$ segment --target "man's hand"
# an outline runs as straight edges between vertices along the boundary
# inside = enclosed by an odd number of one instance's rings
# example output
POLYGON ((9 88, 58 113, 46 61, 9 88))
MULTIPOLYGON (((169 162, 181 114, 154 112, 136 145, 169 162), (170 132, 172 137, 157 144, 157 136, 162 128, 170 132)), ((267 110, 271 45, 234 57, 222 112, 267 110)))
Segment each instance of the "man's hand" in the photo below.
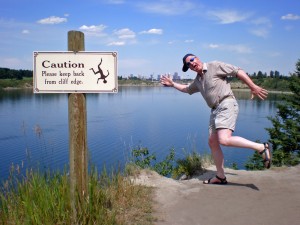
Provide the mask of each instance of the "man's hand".
POLYGON ((162 76, 160 80, 160 83, 166 86, 174 86, 174 83, 170 77, 166 76, 162 76))
POLYGON ((266 99, 268 94, 268 91, 256 85, 255 84, 254 88, 251 89, 251 99, 255 98, 253 97, 256 96, 257 96, 262 100, 266 99))
POLYGON ((252 99, 256 96, 263 100, 267 98, 268 92, 268 91, 253 83, 253 82, 249 77, 243 70, 239 69, 237 73, 237 77, 245 83, 251 90, 251 99, 252 99))

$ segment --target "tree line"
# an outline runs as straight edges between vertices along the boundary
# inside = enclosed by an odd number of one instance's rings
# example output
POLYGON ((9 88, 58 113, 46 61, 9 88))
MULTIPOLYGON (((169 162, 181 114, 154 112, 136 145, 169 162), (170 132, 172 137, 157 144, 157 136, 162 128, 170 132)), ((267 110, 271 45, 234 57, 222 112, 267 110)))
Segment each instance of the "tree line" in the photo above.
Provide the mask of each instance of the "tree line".
MULTIPOLYGON (((32 77, 33 75, 33 71, 31 70, 18 70, 6 68, 1 68, 0 66, 0 79, 18 79, 20 80, 24 78, 25 77, 32 77)), ((255 72, 252 74, 248 74, 251 78, 255 78, 257 79, 264 78, 268 78, 266 77, 272 78, 287 79, 290 77, 288 76, 281 75, 280 72, 276 70, 274 71, 271 70, 269 74, 265 73, 267 72, 258 71, 257 73, 255 72)), ((137 77, 132 77, 131 79, 136 80, 140 79, 137 77)), ((122 78, 122 76, 118 76, 118 79, 121 80, 122 78)))
POLYGON ((33 77, 33 71, 31 70, 18 70, 6 68, 0 68, 0 79, 14 79, 21 80, 25 77, 33 77))

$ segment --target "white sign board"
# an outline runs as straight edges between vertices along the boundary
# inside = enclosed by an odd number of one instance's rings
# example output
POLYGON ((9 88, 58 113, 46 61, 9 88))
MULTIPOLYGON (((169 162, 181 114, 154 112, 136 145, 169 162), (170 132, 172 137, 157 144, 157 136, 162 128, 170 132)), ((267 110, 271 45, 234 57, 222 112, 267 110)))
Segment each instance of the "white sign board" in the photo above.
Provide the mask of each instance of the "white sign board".
POLYGON ((33 52, 34 61, 33 78, 34 93, 96 93, 100 92, 107 93, 118 93, 117 60, 117 52, 75 52, 67 51, 65 52, 33 52))

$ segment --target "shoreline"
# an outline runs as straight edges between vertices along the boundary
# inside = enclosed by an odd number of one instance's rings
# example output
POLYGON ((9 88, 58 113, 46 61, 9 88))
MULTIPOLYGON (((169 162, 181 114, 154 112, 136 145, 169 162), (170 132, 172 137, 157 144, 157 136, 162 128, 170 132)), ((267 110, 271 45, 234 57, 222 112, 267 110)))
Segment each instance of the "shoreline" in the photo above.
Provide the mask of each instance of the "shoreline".
MULTIPOLYGON (((141 81, 129 81, 119 80, 118 82, 118 86, 121 87, 165 87, 158 81, 145 81, 139 80, 141 81)), ((8 91, 11 90, 18 90, 25 89, 23 90, 33 89, 33 84, 28 82, 22 84, 22 86, 16 87, 13 86, 5 87, 0 88, 0 90, 8 91)), ((250 89, 244 83, 240 82, 232 82, 231 85, 232 90, 235 91, 245 91, 243 92, 250 91, 250 89)), ((294 94, 290 91, 278 90, 268 90, 269 93, 282 94, 294 94)), ((190 83, 186 81, 180 82, 179 80, 179 83, 184 84, 188 84, 190 83)))
MULTIPOLYGON (((164 87, 163 85, 159 84, 152 85, 146 84, 120 84, 117 86, 122 87, 164 87)), ((0 90, 6 91, 15 90, 22 90, 22 89, 26 90, 33 89, 33 86, 26 85, 26 87, 5 87, 1 89, 0 90)), ((294 94, 290 91, 287 91, 273 90, 268 90, 268 93, 281 94, 294 94)), ((248 88, 232 88, 233 91, 241 91, 246 92, 251 90, 248 88)))

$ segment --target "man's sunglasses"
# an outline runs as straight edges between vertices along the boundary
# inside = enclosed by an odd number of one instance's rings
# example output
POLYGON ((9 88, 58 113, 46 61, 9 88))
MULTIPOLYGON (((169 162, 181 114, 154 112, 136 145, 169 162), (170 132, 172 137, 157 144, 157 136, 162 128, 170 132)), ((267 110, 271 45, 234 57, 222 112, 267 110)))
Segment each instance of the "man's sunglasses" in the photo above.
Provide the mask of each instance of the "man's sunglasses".
POLYGON ((185 64, 189 67, 190 67, 191 62, 195 62, 194 61, 196 57, 196 56, 192 58, 189 60, 190 61, 185 64))

